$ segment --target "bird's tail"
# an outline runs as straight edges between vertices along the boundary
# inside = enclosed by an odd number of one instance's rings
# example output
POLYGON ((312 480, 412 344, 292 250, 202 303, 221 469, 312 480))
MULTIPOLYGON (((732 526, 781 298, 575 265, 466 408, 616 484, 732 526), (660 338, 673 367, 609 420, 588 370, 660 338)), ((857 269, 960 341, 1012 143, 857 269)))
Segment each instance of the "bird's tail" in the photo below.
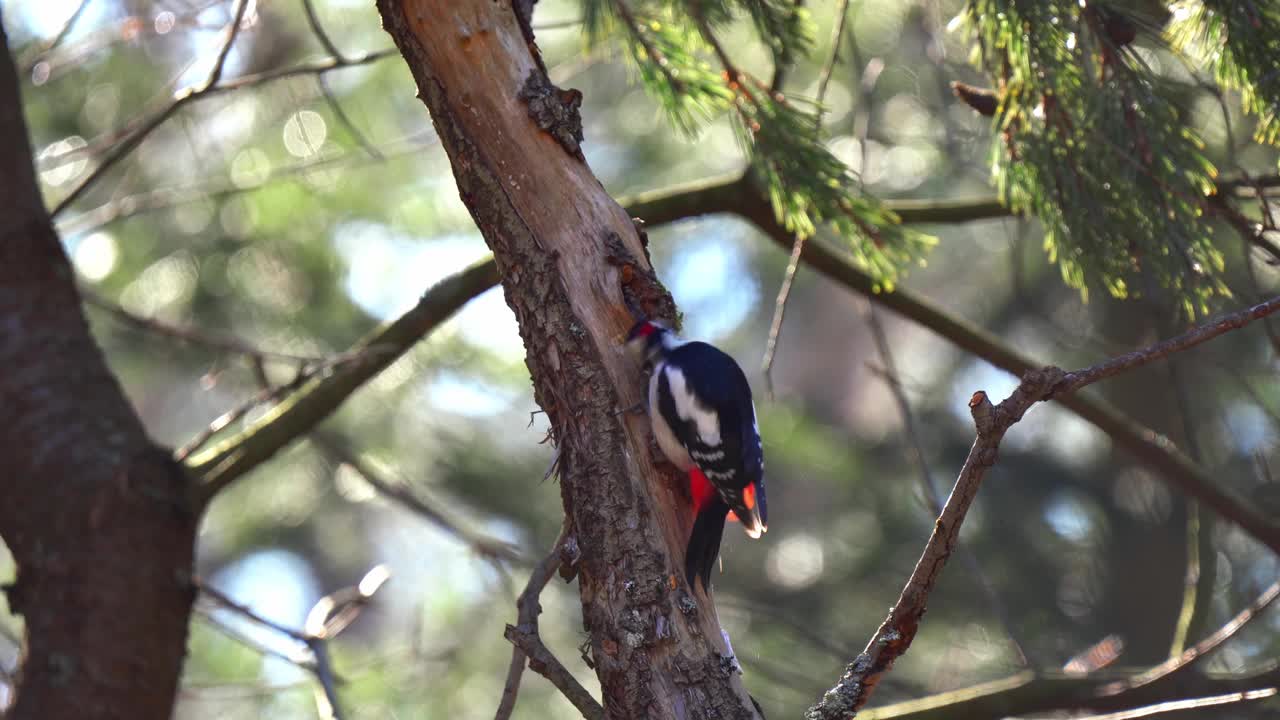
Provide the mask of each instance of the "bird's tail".
POLYGON ((686 579, 692 589, 695 577, 701 578, 704 588, 709 590, 711 573, 717 559, 726 518, 729 508, 717 495, 700 508, 696 516, 686 550, 686 579))

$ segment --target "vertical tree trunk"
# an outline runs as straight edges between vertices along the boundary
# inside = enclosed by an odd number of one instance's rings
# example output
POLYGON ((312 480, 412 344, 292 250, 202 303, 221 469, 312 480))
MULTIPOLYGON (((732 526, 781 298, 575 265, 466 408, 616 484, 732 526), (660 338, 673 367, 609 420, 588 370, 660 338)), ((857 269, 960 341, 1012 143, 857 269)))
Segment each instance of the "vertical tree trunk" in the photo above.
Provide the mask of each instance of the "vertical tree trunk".
POLYGON ((15 71, 4 32, 0 27, 0 193, 6 208, 0 215, 0 465, 0 531, 17 563, 17 581, 4 589, 12 609, 26 621, 25 658, 9 720, 126 718, 162 720, 171 714, 180 673, 193 594, 190 579, 196 521, 182 503, 184 476, 166 453, 150 442, 90 335, 81 311, 72 271, 45 210, 35 178, 15 71))
POLYGON ((607 713, 618 718, 753 717, 755 713, 737 674, 729 669, 713 605, 706 596, 690 597, 677 568, 691 519, 676 481, 653 468, 646 417, 618 411, 641 401, 644 381, 621 344, 632 320, 624 303, 624 288, 652 312, 670 301, 654 281, 642 240, 623 210, 608 196, 582 159, 574 141, 577 96, 550 87, 527 24, 507 0, 378 0, 383 21, 410 66, 451 162, 461 195, 497 259, 508 304, 517 315, 538 402, 550 418, 559 452, 563 503, 582 557, 577 566, 583 612, 607 713))

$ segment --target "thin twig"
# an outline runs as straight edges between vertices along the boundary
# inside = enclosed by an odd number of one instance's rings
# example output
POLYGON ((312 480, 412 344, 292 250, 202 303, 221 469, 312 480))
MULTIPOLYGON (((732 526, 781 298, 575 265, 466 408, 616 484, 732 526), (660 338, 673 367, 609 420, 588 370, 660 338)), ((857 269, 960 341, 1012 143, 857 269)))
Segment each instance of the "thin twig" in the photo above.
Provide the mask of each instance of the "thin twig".
MULTIPOLYGON (((1185 524, 1187 536, 1187 553, 1182 606, 1175 624, 1170 653, 1174 658, 1183 653, 1190 638, 1199 632, 1212 604, 1216 579, 1216 551, 1213 545, 1213 517, 1193 499, 1187 499, 1185 524)), ((1180 359, 1171 357, 1166 365, 1184 441, 1190 458, 1198 464, 1204 464, 1204 457, 1193 420, 1192 402, 1182 376, 1180 359)), ((1262 321, 1265 330, 1269 318, 1262 321)))
POLYGON ((807 236, 796 234, 788 264, 775 301, 775 306, 761 366, 761 371, 765 379, 768 395, 771 401, 774 397, 774 389, 772 371, 790 294, 798 269, 800 259, 807 236))
POLYGON ((1216 631, 1180 654, 1136 676, 1100 689, 1099 695, 1109 695, 1118 694, 1168 678, 1178 672, 1187 670, 1236 634, 1274 602, 1280 595, 1280 581, 1277 581, 1264 590, 1254 601, 1216 631))
POLYGON ((424 294, 419 303, 392 322, 380 328, 345 352, 344 356, 366 358, 367 362, 346 364, 312 380, 258 421, 231 437, 189 458, 188 471, 197 479, 191 491, 193 506, 201 506, 241 476, 289 444, 309 433, 353 392, 409 350, 419 340, 450 317, 468 301, 497 284, 499 275, 491 257, 439 282, 424 294))
POLYGON ((619 17, 627 28, 631 35, 644 49, 647 55, 651 57, 673 91, 679 93, 684 92, 684 83, 668 66, 665 55, 657 48, 653 44, 642 28, 641 24, 634 15, 626 0, 615 0, 614 5, 619 17))
POLYGON ((291 653, 267 646, 237 629, 220 621, 206 610, 196 609, 197 614, 205 619, 211 628, 233 641, 246 647, 263 656, 275 657, 299 668, 313 675, 316 670, 314 659, 301 652, 302 646, 298 646, 299 653, 291 653))
POLYGON ((46 56, 54 50, 65 40, 90 4, 91 0, 80 0, 79 4, 60 28, 53 38, 29 55, 27 60, 20 63, 22 75, 30 75, 37 64, 44 60, 46 56))
POLYGON ((830 720, 853 717, 869 698, 879 682, 911 644, 925 610, 930 593, 958 541, 961 525, 988 469, 994 465, 1003 436, 1033 405, 1080 389, 1088 385, 1191 348, 1280 310, 1280 296, 1267 302, 1211 321, 1169 340, 1077 371, 1067 372, 1051 367, 1026 372, 1013 394, 994 407, 984 391, 975 392, 968 403, 978 433, 951 494, 918 561, 899 598, 860 656, 849 664, 837 684, 806 712, 806 720, 830 720))
POLYGON ((517 600, 517 625, 507 625, 503 635, 515 646, 501 702, 495 714, 495 720, 507 720, 514 708, 526 658, 530 668, 547 678, 579 711, 588 720, 602 720, 606 717, 603 708, 560 662, 541 641, 538 631, 538 616, 541 612, 539 601, 540 594, 561 564, 561 547, 569 533, 567 519, 549 554, 535 567, 525 588, 517 600))
POLYGON ((816 112, 816 125, 820 129, 822 125, 822 119, 826 109, 824 103, 830 81, 840 58, 840 47, 843 40, 850 2, 850 0, 840 0, 837 12, 838 21, 835 25, 831 38, 832 49, 829 57, 822 69, 815 100, 816 112))
POLYGON ((352 137, 371 159, 380 161, 385 159, 374 143, 358 128, 347 113, 341 103, 329 87, 326 73, 316 74, 316 82, 322 96, 337 120, 344 126, 352 137))
POLYGON ((1059 384, 1053 388, 1053 395, 1061 395, 1129 370, 1195 347, 1226 333, 1243 327, 1255 321, 1271 315, 1280 310, 1280 296, 1245 309, 1224 315, 1173 338, 1149 347, 1122 355, 1080 371, 1067 373, 1059 384))
MULTIPOLYGON (((243 76, 220 84, 210 85, 206 82, 185 89, 177 93, 171 101, 147 118, 133 123, 134 129, 118 142, 111 145, 111 149, 94 170, 50 211, 51 217, 55 218, 80 197, 109 170, 129 155, 150 135, 187 104, 206 98, 291 77, 323 74, 337 69, 360 66, 398 55, 398 51, 389 48, 341 60, 334 58, 266 71, 258 74, 243 76)), ((217 76, 221 78, 221 68, 216 68, 217 76)), ((241 0, 242 7, 248 0, 241 0)), ((232 27, 240 27, 238 22, 232 27)))
POLYGON ((240 185, 228 182, 200 182, 183 186, 162 188, 120 197, 58 223, 58 231, 64 236, 90 233, 117 221, 156 211, 194 202, 222 199, 256 191, 273 184, 315 171, 336 168, 347 168, 419 154, 423 150, 434 145, 434 133, 432 142, 415 142, 409 137, 386 144, 382 149, 374 148, 377 156, 362 157, 355 153, 340 153, 317 159, 294 163, 273 171, 258 182, 240 185))
POLYGON ((217 605, 233 612, 257 624, 284 635, 305 645, 308 639, 307 635, 300 631, 262 616, 248 606, 237 601, 216 588, 202 581, 197 579, 194 584, 201 594, 211 600, 217 605))
POLYGON ((302 0, 304 12, 312 33, 320 43, 328 55, 340 62, 345 61, 345 56, 337 47, 323 27, 320 21, 312 0, 302 0))
POLYGON ((248 399, 215 419, 204 429, 174 452, 175 461, 181 463, 206 444, 218 433, 233 423, 241 419, 253 410, 263 404, 277 401, 293 392, 300 390, 309 380, 320 375, 349 366, 363 364, 371 359, 367 349, 360 349, 339 354, 317 363, 307 363, 300 365, 293 379, 287 383, 276 386, 265 387, 248 399))
POLYGON ((512 656, 508 668, 507 677, 499 705, 495 713, 495 720, 509 720, 514 710, 524 669, 527 662, 527 656, 518 648, 513 648, 512 656))
POLYGON ((1134 709, 1098 715, 1077 716, 1075 720, 1133 720, 1173 712, 1179 712, 1223 705, 1261 700, 1275 696, 1280 690, 1272 687, 1201 698, 1174 700, 1134 709))
MULTIPOLYGON (((787 307, 806 239, 804 235, 796 234, 784 276, 775 300, 775 306, 761 366, 761 371, 765 381, 768 395, 771 401, 775 396, 772 372, 787 307)), ((816 102, 817 109, 816 113, 815 132, 822 132, 823 103, 828 85, 838 59, 840 43, 843 35, 849 0, 841 0, 838 12, 839 20, 833 35, 831 55, 822 72, 816 102)), ((727 55, 720 50, 722 62, 729 68, 727 55)), ((774 84, 779 83, 779 75, 775 73, 774 84)), ((710 34, 710 28, 704 26, 704 32, 710 34)))
MULTIPOLYGON (((381 155, 376 148, 356 126, 329 87, 324 73, 317 73, 316 79, 319 90, 336 118, 347 130, 359 145, 373 158, 381 160, 381 155)), ((331 58, 340 64, 348 63, 346 56, 341 52, 323 26, 312 0, 302 0, 303 9, 312 33, 331 58)))
POLYGON ((316 676, 320 688, 314 692, 318 715, 324 720, 344 720, 344 716, 337 691, 334 673, 328 651, 327 643, 318 639, 307 642, 316 660, 316 676))
POLYGON ((240 31, 250 0, 238 0, 230 22, 224 32, 224 37, 213 66, 203 82, 179 92, 166 107, 138 130, 112 149, 86 178, 82 181, 50 211, 50 217, 55 218, 77 200, 107 172, 132 152, 153 131, 185 104, 207 93, 220 82, 227 59, 240 31))
MULTIPOLYGON (((904 430, 910 442, 912 456, 917 466, 921 490, 929 511, 935 516, 941 514, 943 505, 930 470, 926 453, 917 427, 909 398, 901 381, 892 350, 875 304, 867 300, 865 304, 868 326, 885 372, 885 381, 893 396, 903 421, 904 430)), ((966 545, 960 545, 959 552, 962 560, 986 597, 992 611, 1004 630, 1010 646, 1020 665, 1027 667, 1029 663, 1022 644, 1018 639, 1005 605, 983 568, 976 554, 966 545)))
POLYGON ((225 626, 220 628, 235 637, 256 647, 264 652, 283 657, 312 672, 321 688, 317 695, 317 706, 321 717, 331 720, 344 720, 336 687, 342 681, 334 671, 328 653, 327 642, 335 637, 351 623, 389 579, 391 573, 383 566, 379 565, 368 571, 356 586, 341 589, 323 597, 309 611, 303 630, 298 630, 265 617, 213 587, 197 579, 194 583, 202 595, 217 604, 257 624, 284 635, 306 647, 312 657, 308 660, 299 660, 251 642, 240 633, 225 626))
POLYGON ((426 519, 468 545, 478 554, 488 559, 519 562, 524 559, 512 544, 470 530, 451 517, 452 513, 417 495, 402 483, 386 478, 370 464, 350 449, 342 439, 327 431, 317 430, 312 432, 310 438, 320 449, 335 460, 352 468, 366 482, 381 494, 426 519))
POLYGON ((92 288, 83 286, 78 289, 84 302, 105 312, 118 321, 148 333, 162 336, 232 354, 240 355, 264 361, 268 360, 296 364, 320 364, 325 360, 319 357, 297 355, 260 349, 234 336, 225 336, 194 328, 181 326, 136 314, 105 298, 92 288))

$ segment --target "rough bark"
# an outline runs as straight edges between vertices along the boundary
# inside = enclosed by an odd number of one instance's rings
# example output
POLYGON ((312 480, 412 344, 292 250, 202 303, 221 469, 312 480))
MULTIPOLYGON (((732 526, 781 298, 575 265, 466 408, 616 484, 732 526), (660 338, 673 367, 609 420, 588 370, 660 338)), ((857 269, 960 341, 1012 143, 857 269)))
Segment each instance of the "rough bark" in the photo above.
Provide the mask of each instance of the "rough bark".
POLYGON ((559 450, 563 502, 582 558, 576 565, 585 624, 609 716, 632 718, 752 717, 755 713, 737 674, 729 670, 712 601, 701 594, 691 597, 677 569, 691 520, 677 479, 654 469, 646 417, 620 411, 641 401, 643 382, 638 365, 624 352, 621 341, 632 320, 624 302, 624 285, 631 300, 652 313, 671 306, 653 279, 642 239, 623 210, 608 196, 576 150, 576 95, 550 87, 535 47, 510 2, 486 0, 378 0, 384 24, 408 62, 452 164, 460 193, 495 255, 507 301, 517 315, 538 402, 548 415, 559 450))
POLYGON ((183 474, 164 451, 152 445, 90 335, 75 290, 73 272, 49 220, 36 183, 15 72, 4 31, 0 27, 0 196, 6 200, 0 219, 0 383, 0 455, 3 459, 0 533, 18 564, 16 582, 4 588, 12 609, 26 620, 25 656, 9 720, 61 718, 167 719, 171 712, 180 673, 193 594, 190 581, 196 519, 180 503, 183 474))

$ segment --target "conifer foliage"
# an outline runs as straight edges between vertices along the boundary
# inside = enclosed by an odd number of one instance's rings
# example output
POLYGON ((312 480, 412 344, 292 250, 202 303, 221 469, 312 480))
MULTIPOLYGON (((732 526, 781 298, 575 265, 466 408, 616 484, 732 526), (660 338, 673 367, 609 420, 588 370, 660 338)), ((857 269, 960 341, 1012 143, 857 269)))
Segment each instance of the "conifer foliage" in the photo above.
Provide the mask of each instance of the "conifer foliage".
POLYGON ((900 226, 898 216, 860 189, 859 179, 824 145, 816 103, 785 94, 737 67, 716 34, 737 17, 747 18, 779 64, 813 50, 815 29, 807 11, 792 0, 738 0, 673 2, 657 0, 584 0, 584 21, 591 41, 602 47, 624 47, 640 81, 664 109, 674 126, 693 136, 708 122, 728 112, 756 177, 766 189, 779 222, 799 237, 808 237, 825 224, 846 241, 852 259, 889 290, 908 263, 922 257, 934 238, 900 226))
POLYGON ((1249 0, 1205 0, 1180 2, 1174 5, 1170 35, 1177 45, 1211 66, 1220 84, 1240 91, 1245 109, 1258 116, 1257 140, 1280 146, 1280 4, 1270 0, 1260 2, 1249 0))
MULTIPOLYGON (((1012 212, 1039 217, 1045 228, 1045 247, 1067 284, 1087 297, 1091 285, 1118 297, 1140 296, 1161 287, 1178 297, 1188 317, 1209 312, 1215 299, 1231 296, 1225 277, 1223 221, 1257 244, 1267 245, 1243 212, 1218 195, 1218 172, 1190 123, 1186 88, 1147 61, 1155 53, 1172 53, 1192 71, 1239 91, 1243 108, 1258 117, 1257 140, 1280 144, 1280 2, 1185 0, 1160 6, 1160 20, 1131 18, 1132 4, 1079 0, 969 0, 958 24, 974 42, 974 60, 993 79, 993 179, 1002 201, 1012 212)), ((624 47, 638 78, 678 128, 690 136, 726 113, 732 119, 756 178, 766 189, 778 219, 797 236, 807 237, 825 225, 846 241, 852 258, 888 290, 908 263, 922 258, 934 239, 901 227, 895 214, 861 188, 859 178, 825 147, 817 103, 785 92, 738 68, 718 38, 735 19, 747 20, 780 67, 813 51, 816 31, 804 3, 793 0, 582 0, 589 39, 600 47, 624 47)))
POLYGON ((1212 296, 1229 294, 1221 278, 1225 259, 1214 241, 1210 196, 1214 193, 1215 168, 1203 154, 1201 142, 1185 124, 1179 107, 1132 49, 1133 33, 1122 16, 1100 5, 1069 0, 973 0, 967 17, 979 40, 981 64, 999 85, 1000 106, 996 116, 995 178, 1001 198, 1013 211, 1033 213, 1045 223, 1045 247, 1058 264, 1066 283, 1086 293, 1091 275, 1117 298, 1143 293, 1153 281, 1178 292, 1188 313, 1207 312, 1212 296))

